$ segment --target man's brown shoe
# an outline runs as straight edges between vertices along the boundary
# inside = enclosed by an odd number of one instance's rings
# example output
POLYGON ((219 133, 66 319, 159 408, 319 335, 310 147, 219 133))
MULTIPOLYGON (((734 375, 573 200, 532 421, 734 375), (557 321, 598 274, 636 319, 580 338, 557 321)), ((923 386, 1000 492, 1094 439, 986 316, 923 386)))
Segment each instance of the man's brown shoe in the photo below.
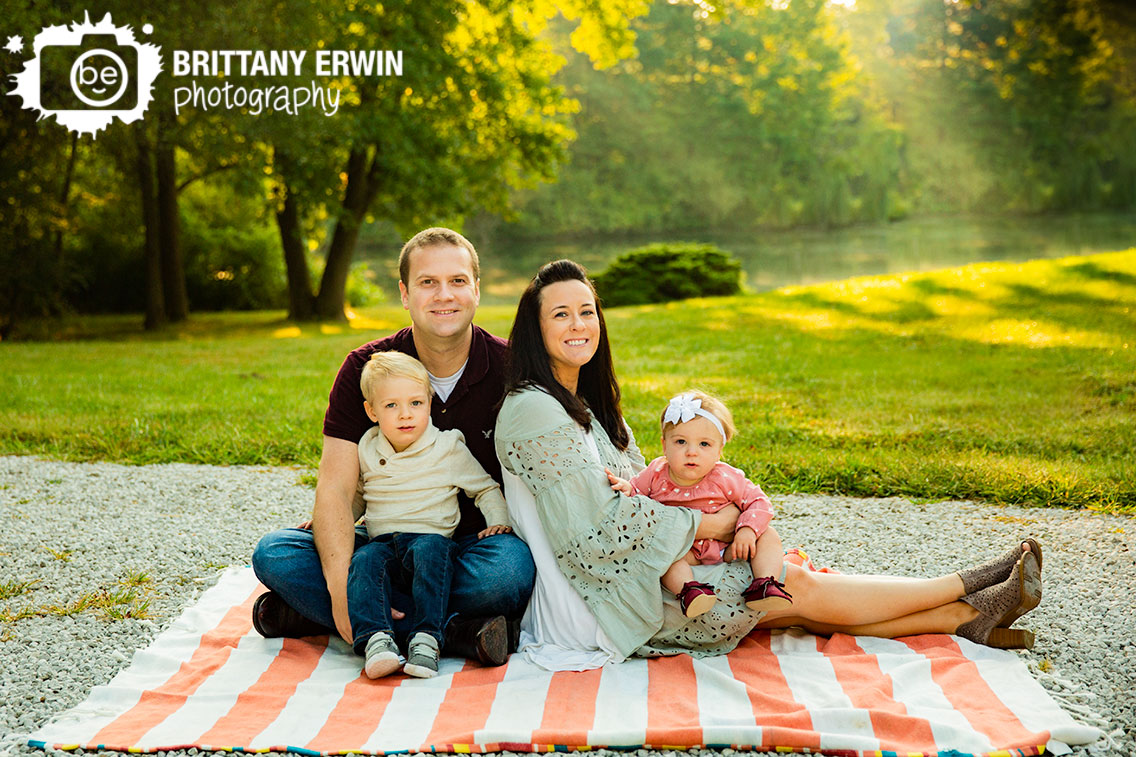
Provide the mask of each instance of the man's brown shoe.
POLYGON ((487 666, 499 666, 506 662, 508 655, 508 632, 507 623, 503 615, 487 618, 464 618, 458 615, 448 625, 445 632, 444 652, 450 656, 458 656, 476 660, 487 666))
POLYGON ((328 635, 334 634, 331 630, 305 617, 291 607, 275 592, 269 591, 257 597, 252 608, 252 620, 255 630, 266 638, 299 638, 307 636, 328 635))

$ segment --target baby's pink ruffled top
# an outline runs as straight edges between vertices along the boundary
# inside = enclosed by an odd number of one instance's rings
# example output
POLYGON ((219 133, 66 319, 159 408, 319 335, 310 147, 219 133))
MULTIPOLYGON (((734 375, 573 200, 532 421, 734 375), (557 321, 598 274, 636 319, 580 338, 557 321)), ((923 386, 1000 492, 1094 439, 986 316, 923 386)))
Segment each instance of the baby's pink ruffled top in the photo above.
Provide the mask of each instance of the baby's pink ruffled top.
MULTIPOLYGON (((749 481, 741 471, 720 460, 703 480, 694 485, 684 486, 674 483, 669 474, 666 457, 659 457, 654 460, 639 474, 630 480, 637 493, 645 495, 663 504, 697 509, 705 513, 715 513, 729 505, 736 505, 741 511, 735 530, 747 526, 753 529, 759 536, 766 530, 774 514, 771 502, 759 486, 749 481)), ((702 564, 721 563, 728 543, 710 539, 695 540, 692 549, 702 564)))

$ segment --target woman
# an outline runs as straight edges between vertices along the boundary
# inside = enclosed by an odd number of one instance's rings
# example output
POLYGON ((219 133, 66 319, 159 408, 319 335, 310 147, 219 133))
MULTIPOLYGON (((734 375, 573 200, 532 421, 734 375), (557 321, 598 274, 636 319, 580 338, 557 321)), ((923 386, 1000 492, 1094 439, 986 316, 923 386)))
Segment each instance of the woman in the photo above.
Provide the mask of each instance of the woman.
POLYGON ((513 525, 532 550, 538 571, 537 586, 522 625, 522 646, 532 661, 551 669, 584 669, 631 656, 652 656, 687 652, 698 656, 729 653, 754 626, 774 628, 796 625, 819 634, 843 633, 891 637, 923 633, 956 633, 977 642, 1006 647, 1032 646, 1031 632, 1003 627, 1040 602, 1040 550, 1033 539, 982 566, 931 580, 814 573, 786 563, 781 579, 794 600, 790 610, 762 615, 747 608, 740 595, 752 578, 747 562, 695 567, 696 578, 716 586, 720 600, 710 612, 692 619, 684 618, 674 598, 660 589, 659 576, 699 538, 722 538, 732 533, 734 523, 685 508, 663 506, 643 496, 628 497, 612 490, 605 468, 623 479, 643 468, 643 459, 623 418, 604 319, 594 289, 581 266, 563 259, 543 266, 521 297, 510 340, 505 393, 495 431, 496 448, 506 475, 505 488, 513 525))

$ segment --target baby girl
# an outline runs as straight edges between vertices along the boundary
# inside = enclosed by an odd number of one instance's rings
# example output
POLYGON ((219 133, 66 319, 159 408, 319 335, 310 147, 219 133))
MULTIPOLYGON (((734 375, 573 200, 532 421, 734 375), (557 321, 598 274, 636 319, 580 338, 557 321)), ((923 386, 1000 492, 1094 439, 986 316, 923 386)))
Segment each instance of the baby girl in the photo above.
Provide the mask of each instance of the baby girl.
POLYGON ((670 567, 662 577, 662 584, 678 597, 685 616, 694 617, 710 610, 718 599, 712 586, 694 580, 692 564, 713 564, 741 559, 749 561, 755 579, 742 594, 749 609, 768 611, 785 608, 793 602, 791 596, 777 578, 782 568, 783 552, 780 536, 770 524, 774 511, 768 497, 739 470, 720 461, 723 446, 734 436, 735 428, 731 414, 722 401, 697 391, 684 393, 671 399, 661 418, 662 440, 664 455, 654 460, 639 474, 629 481, 609 475, 613 488, 629 496, 639 494, 648 496, 662 504, 694 508, 706 513, 713 513, 732 505, 740 509, 732 543, 709 539, 697 539, 688 553, 670 567))

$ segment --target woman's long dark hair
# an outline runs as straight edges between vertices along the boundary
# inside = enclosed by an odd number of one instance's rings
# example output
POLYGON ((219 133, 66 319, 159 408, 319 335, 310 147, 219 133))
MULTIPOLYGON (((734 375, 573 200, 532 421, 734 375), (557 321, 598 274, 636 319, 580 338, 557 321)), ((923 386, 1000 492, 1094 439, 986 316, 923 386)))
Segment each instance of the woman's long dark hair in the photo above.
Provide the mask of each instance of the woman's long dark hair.
POLYGON ((614 372, 604 315, 597 296, 596 303, 600 330, 599 341, 594 356, 580 370, 577 391, 574 395, 556 380, 544 341, 540 321, 542 289, 551 284, 572 280, 584 282, 595 296, 595 289, 584 268, 575 262, 565 259, 548 263, 541 268, 521 296, 510 336, 505 375, 505 395, 524 388, 540 387, 558 400, 572 419, 590 431, 590 410, 618 449, 627 450, 630 439, 621 411, 621 393, 614 372))

